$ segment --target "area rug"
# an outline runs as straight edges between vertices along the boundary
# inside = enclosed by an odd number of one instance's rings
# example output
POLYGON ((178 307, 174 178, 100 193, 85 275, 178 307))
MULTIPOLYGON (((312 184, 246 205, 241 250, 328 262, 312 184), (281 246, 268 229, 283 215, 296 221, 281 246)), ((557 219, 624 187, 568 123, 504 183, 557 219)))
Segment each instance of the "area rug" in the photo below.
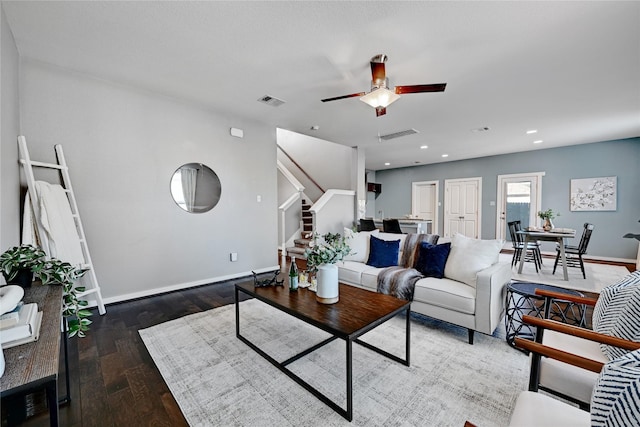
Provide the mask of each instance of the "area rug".
MULTIPOLYGON (((586 280, 583 276, 580 268, 568 267, 568 281, 563 280, 563 273, 561 265, 558 266, 555 274, 552 274, 555 259, 549 258, 544 258, 542 269, 536 272, 533 262, 525 262, 522 273, 518 275, 518 263, 512 269, 512 279, 544 284, 548 284, 581 291, 600 293, 603 287, 614 283, 630 273, 625 267, 605 264, 585 263, 586 280)), ((511 263, 512 258, 512 254, 500 254, 500 262, 506 262, 511 263)))
MULTIPOLYGON (((467 330, 420 316, 411 317, 411 367, 406 367, 356 344, 353 348, 353 423, 348 422, 293 381, 235 337, 235 307, 231 305, 188 316, 139 331, 143 341, 190 425, 201 426, 463 426, 466 419, 482 427, 506 425, 518 393, 527 388, 529 358, 507 345, 502 326, 493 337, 477 333, 474 346, 467 344, 467 330)), ((277 360, 284 360, 329 336, 323 332, 256 300, 247 300, 240 304, 241 332, 277 360)), ((337 340, 288 366, 302 377, 345 408, 345 342, 337 340)), ((362 339, 404 358, 405 318, 400 315, 364 335, 362 339)))

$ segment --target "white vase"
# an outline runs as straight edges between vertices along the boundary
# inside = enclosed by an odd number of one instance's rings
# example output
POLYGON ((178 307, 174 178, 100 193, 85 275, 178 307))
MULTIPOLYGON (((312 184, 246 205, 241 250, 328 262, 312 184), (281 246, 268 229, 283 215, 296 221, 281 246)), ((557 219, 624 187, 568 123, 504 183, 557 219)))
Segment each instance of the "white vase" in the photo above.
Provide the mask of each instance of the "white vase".
POLYGON ((317 267, 317 285, 316 298, 318 302, 325 304, 333 304, 339 301, 338 269, 336 264, 322 264, 317 267))

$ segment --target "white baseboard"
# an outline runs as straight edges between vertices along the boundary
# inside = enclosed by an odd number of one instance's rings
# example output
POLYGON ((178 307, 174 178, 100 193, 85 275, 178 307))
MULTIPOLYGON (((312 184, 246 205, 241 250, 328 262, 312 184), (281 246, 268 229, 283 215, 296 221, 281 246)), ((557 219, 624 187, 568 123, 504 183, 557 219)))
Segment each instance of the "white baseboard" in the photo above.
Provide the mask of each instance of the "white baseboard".
MULTIPOLYGON (((105 305, 131 300, 161 294, 178 290, 186 289, 208 284, 221 282, 244 277, 252 277, 252 271, 248 271, 229 275, 176 284, 160 288, 156 288, 143 291, 120 295, 102 299, 105 305)), ((280 269, 279 265, 254 270, 257 274, 275 271, 280 269)), ((95 300, 88 300, 89 308, 97 307, 97 304, 95 300)))
MULTIPOLYGON (((632 259, 616 258, 612 257, 594 256, 590 255, 586 255, 582 257, 584 261, 587 262, 590 260, 612 262, 630 264, 635 264, 636 260, 632 259)), ((551 252, 547 251, 541 251, 542 255, 545 255, 556 258, 556 251, 551 252)))

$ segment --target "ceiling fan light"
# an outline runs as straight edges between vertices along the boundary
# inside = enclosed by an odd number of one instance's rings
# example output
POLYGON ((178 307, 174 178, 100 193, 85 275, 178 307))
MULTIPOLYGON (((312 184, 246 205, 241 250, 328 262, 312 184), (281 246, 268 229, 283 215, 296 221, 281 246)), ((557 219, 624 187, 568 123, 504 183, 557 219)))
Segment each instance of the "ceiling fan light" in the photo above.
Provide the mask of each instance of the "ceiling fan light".
POLYGON ((375 108, 381 107, 386 108, 386 107, 400 98, 400 96, 394 92, 386 88, 382 87, 377 89, 376 89, 365 95, 360 98, 360 100, 375 108))

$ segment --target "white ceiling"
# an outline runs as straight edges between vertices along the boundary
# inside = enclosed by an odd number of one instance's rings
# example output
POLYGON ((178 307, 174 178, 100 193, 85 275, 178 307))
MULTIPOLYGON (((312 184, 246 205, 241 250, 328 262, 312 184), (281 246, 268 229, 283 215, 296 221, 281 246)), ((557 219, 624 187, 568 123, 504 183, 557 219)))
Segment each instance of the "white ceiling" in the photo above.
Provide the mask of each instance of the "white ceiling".
POLYGON ((623 138, 640 136, 640 2, 552 2, 176 2, 23 2, 1 2, 21 56, 188 101, 224 114, 230 113, 349 146, 366 148, 366 168, 376 170, 623 138), (386 67, 391 86, 447 82, 444 93, 407 94, 388 108, 387 115, 376 119, 374 109, 354 98, 322 104, 319 99, 370 90, 369 58, 381 52, 389 56, 386 67), (377 136, 415 127, 419 134, 380 143, 377 136), (256 101, 265 94, 287 101, 277 108, 256 101), (484 133, 471 130, 483 127, 491 128, 484 133), (524 133, 537 128, 535 136, 524 133))

